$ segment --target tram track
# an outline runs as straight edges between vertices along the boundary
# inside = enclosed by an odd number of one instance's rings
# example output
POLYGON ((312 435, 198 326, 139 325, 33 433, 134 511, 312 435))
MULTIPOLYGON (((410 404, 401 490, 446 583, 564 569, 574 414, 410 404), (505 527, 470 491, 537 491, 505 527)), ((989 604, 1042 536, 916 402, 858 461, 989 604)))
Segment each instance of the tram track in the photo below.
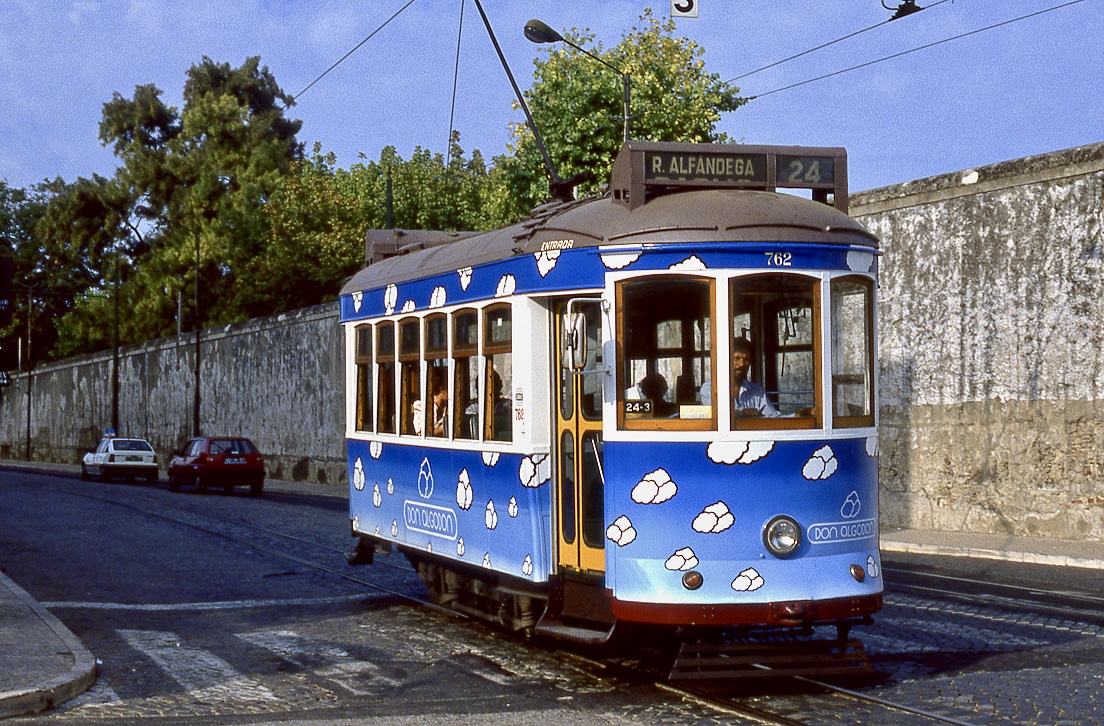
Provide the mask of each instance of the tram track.
MULTIPOLYGON (((101 493, 73 488, 69 494, 127 509, 138 514, 192 529, 261 552, 268 556, 344 580, 417 606, 426 606, 432 610, 468 620, 468 616, 396 588, 343 571, 345 550, 333 544, 229 516, 178 506, 175 514, 164 510, 164 502, 149 496, 122 499, 101 493), (341 556, 341 566, 329 561, 341 556)), ((792 699, 804 701, 830 695, 844 706, 827 708, 832 712, 844 709, 858 717, 855 721, 865 723, 939 723, 965 725, 971 722, 803 676, 784 676, 794 694, 779 699, 769 695, 740 696, 726 695, 723 689, 700 688, 665 682, 662 674, 655 674, 655 688, 738 717, 765 724, 810 724, 822 722, 822 717, 806 714, 825 711, 825 703, 793 706, 792 699)), ((1046 593, 1040 589, 990 584, 993 588, 1005 587, 997 593, 968 594, 954 589, 955 585, 976 584, 976 580, 940 576, 923 580, 896 583, 894 589, 906 594, 968 602, 972 605, 1026 611, 1044 604, 1037 601, 1046 593)), ((1070 598, 1078 607, 1046 607, 1045 615, 1083 620, 1093 614, 1085 608, 1095 600, 1087 595, 1070 598)), ((575 654, 595 672, 602 673, 602 677, 621 679, 617 672, 625 666, 608 667, 615 662, 575 654)), ((420 581, 412 568, 377 558, 377 564, 400 572, 413 585, 420 581)), ((1100 623, 1100 617, 1089 619, 1100 623)))

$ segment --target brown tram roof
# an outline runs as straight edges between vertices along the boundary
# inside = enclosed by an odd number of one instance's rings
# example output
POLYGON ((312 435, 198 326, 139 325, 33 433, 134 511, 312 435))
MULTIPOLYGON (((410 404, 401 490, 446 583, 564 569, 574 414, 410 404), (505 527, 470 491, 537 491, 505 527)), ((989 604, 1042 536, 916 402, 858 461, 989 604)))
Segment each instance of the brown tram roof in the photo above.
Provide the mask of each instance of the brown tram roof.
POLYGON ((372 230, 367 234, 366 254, 368 265, 344 284, 342 295, 386 285, 541 251, 543 245, 573 239, 572 249, 602 245, 653 242, 793 242, 877 246, 877 238, 858 222, 828 205, 791 195, 772 192, 712 189, 674 192, 658 196, 632 211, 607 196, 563 204, 547 205, 534 211, 534 216, 512 226, 483 233, 451 233, 392 230, 372 230))

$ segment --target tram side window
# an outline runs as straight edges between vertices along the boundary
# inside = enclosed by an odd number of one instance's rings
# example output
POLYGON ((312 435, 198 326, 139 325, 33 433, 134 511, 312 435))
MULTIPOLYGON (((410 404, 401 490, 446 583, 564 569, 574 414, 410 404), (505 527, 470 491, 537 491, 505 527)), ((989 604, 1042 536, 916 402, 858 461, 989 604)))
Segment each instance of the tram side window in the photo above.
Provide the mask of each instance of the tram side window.
POLYGON ((809 428, 816 426, 819 397, 818 390, 819 371, 818 279, 793 274, 767 274, 737 277, 731 283, 733 351, 730 369, 734 428, 809 428))
POLYGON ((356 372, 355 427, 357 431, 371 431, 373 427, 372 371, 373 365, 373 330, 371 325, 360 325, 355 330, 355 360, 356 372))
POLYGON ((395 328, 394 323, 386 322, 377 325, 376 334, 377 345, 376 350, 378 364, 377 373, 377 432, 395 434, 396 408, 395 404, 396 388, 396 369, 395 328))
POLYGON ((707 430, 716 429, 715 406, 710 384, 715 366, 713 358, 715 292, 713 280, 684 276, 663 276, 622 282, 618 286, 618 337, 621 342, 618 366, 618 424, 621 429, 661 430, 666 429, 707 430))
POLYGON ((872 426, 874 405, 873 366, 873 326, 872 283, 866 278, 848 277, 833 280, 831 287, 831 316, 833 427, 872 426))
POLYGON ((487 362, 485 385, 484 414, 485 437, 489 440, 512 441, 513 414, 511 397, 512 387, 512 324, 511 309, 509 305, 495 305, 484 310, 484 352, 487 362))
POLYGON ((447 328, 447 317, 442 314, 434 314, 425 319, 425 355, 428 365, 426 388, 427 404, 424 411, 426 436, 443 437, 448 436, 449 418, 448 372, 447 347, 448 343, 447 328))
POLYGON ((479 314, 474 310, 460 310, 453 314, 453 356, 454 434, 457 439, 478 440, 480 436, 479 420, 480 380, 478 361, 478 326, 479 314))
POLYGON ((421 435, 424 421, 423 406, 420 388, 421 351, 420 336, 421 322, 415 318, 408 318, 399 322, 400 409, 401 434, 410 435, 421 435))

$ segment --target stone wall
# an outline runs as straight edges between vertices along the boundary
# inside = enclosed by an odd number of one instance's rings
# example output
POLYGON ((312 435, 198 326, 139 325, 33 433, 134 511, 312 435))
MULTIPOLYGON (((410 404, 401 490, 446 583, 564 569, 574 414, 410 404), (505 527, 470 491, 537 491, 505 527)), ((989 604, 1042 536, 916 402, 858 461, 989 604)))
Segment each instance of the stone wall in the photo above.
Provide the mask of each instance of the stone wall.
POLYGON ((879 317, 883 526, 1048 536, 1069 539, 1104 539, 1104 238, 1104 143, 931 178, 859 194, 851 199, 851 212, 883 239, 879 317))
MULTIPOLYGON (((201 432, 205 434, 236 434, 251 437, 266 456, 269 477, 345 486, 343 348, 336 303, 203 331, 201 339, 201 432)), ((28 442, 27 374, 19 374, 0 395, 0 458, 24 459, 29 445, 32 460, 74 463, 100 439, 111 420, 111 351, 36 367, 31 377, 30 435, 28 442)), ((172 451, 191 436, 194 394, 194 336, 188 334, 121 349, 119 413, 119 435, 146 437, 158 452, 163 467, 172 451)))
MULTIPOLYGON (((1104 541, 1104 143, 859 193, 851 198, 851 211, 882 238, 879 334, 880 346, 882 525, 1104 541)), ((342 339, 335 305, 327 305, 203 332, 201 430, 250 435, 268 456, 270 477, 344 486, 342 339)), ((29 450, 34 460, 75 463, 97 441, 110 417, 110 352, 37 367, 31 379, 29 450)), ((190 334, 124 349, 121 369, 120 434, 143 435, 164 455, 191 434, 194 345, 190 334)), ((27 446, 27 376, 21 373, 0 395, 0 458, 23 459, 27 446)))

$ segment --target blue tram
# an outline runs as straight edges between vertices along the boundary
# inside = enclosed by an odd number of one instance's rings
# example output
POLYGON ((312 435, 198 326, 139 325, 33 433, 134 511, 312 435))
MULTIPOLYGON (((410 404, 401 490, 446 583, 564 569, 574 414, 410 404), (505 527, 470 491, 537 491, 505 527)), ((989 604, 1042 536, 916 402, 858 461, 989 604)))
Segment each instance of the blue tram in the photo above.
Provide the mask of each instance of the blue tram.
POLYGON ((782 630, 834 624, 842 635, 882 606, 878 538, 878 454, 875 332, 878 246, 874 236, 847 215, 846 153, 843 149, 645 142, 629 141, 616 158, 608 190, 599 196, 542 206, 517 225, 483 234, 370 231, 367 240, 367 266, 346 283, 339 298, 347 357, 346 422, 351 524, 361 562, 375 551, 399 548, 418 569, 434 600, 513 628, 587 642, 604 642, 616 629, 655 625, 687 633, 709 629, 782 630))

